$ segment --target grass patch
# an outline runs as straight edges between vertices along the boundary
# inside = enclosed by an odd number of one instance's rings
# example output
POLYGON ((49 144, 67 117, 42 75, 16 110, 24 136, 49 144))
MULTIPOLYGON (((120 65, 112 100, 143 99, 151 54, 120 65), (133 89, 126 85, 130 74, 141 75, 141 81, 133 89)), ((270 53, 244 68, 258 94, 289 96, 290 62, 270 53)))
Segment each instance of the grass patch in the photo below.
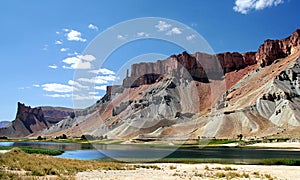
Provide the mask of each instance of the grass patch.
POLYGON ((0 155, 0 164, 2 168, 0 171, 1 176, 7 177, 11 175, 11 173, 6 173, 12 171, 19 171, 23 170, 26 171, 26 176, 31 177, 43 176, 50 175, 54 175, 60 177, 72 177, 78 172, 93 170, 97 169, 106 170, 123 170, 130 168, 130 166, 121 163, 111 162, 88 161, 69 159, 55 158, 50 156, 39 154, 28 154, 18 148, 13 148, 10 152, 0 155))
MULTIPOLYGON (((18 148, 25 152, 25 153, 32 154, 40 154, 49 155, 53 156, 62 154, 63 152, 64 151, 54 149, 38 148, 28 147, 22 146, 20 147, 16 147, 18 148)), ((0 145, 0 150, 10 150, 14 148, 16 148, 11 146, 7 147, 1 147, 0 145)))
POLYGON ((267 160, 262 160, 256 164, 263 165, 281 165, 296 166, 300 166, 300 159, 265 159, 267 160))

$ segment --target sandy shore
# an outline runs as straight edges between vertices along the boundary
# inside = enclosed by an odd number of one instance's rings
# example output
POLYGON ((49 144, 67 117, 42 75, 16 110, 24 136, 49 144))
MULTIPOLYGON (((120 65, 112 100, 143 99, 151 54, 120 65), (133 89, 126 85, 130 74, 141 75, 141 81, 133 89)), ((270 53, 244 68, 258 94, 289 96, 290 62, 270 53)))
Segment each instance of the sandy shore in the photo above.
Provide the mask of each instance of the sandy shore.
POLYGON ((252 165, 234 165, 212 164, 186 164, 164 163, 157 164, 141 164, 147 166, 156 166, 162 169, 156 169, 138 168, 134 170, 98 170, 86 172, 81 172, 76 175, 76 179, 90 180, 107 179, 125 180, 154 179, 164 180, 165 179, 169 180, 178 179, 225 179, 231 177, 228 179, 272 179, 270 178, 279 179, 289 179, 291 180, 300 179, 300 167, 294 166, 274 166, 252 165))
POLYGON ((247 146, 263 147, 278 148, 299 148, 300 151, 300 142, 275 142, 273 143, 258 143, 250 145, 247 146))

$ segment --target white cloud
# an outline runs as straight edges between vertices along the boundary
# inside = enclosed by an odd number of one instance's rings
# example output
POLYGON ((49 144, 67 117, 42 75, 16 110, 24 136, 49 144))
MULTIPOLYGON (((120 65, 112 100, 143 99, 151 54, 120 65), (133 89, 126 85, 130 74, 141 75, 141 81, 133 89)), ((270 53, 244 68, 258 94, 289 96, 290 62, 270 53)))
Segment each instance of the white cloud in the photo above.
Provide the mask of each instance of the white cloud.
POLYGON ((78 81, 89 83, 102 84, 106 84, 109 82, 107 81, 102 79, 90 78, 79 78, 78 81))
POLYGON ((60 51, 63 52, 67 51, 69 49, 67 48, 61 48, 60 51))
POLYGON ((79 53, 75 52, 71 53, 66 54, 69 56, 79 55, 79 53))
POLYGON ((81 37, 81 33, 75 30, 71 30, 66 32, 68 32, 66 35, 68 40, 71 41, 77 41, 84 42, 87 40, 81 37))
POLYGON ((57 69, 57 65, 53 64, 55 65, 49 65, 48 67, 52 69, 57 69))
POLYGON ((87 95, 80 95, 74 94, 73 96, 73 100, 97 100, 101 98, 101 96, 87 95))
POLYGON ((149 37, 149 34, 144 32, 138 32, 137 35, 137 37, 149 37))
POLYGON ((79 78, 78 81, 89 83, 100 84, 107 84, 108 82, 112 82, 119 79, 119 78, 113 75, 108 75, 106 76, 98 76, 91 78, 79 78))
POLYGON ((88 26, 89 30, 90 29, 98 31, 98 27, 96 25, 90 24, 88 26))
POLYGON ((89 62, 84 62, 80 61, 80 62, 73 64, 69 67, 72 69, 90 69, 91 67, 91 63, 89 62))
POLYGON ((110 70, 105 68, 100 68, 102 69, 94 70, 88 71, 95 74, 98 74, 109 75, 113 75, 116 73, 110 70))
POLYGON ((44 84, 42 85, 43 89, 44 90, 50 92, 66 93, 72 92, 74 90, 72 89, 77 90, 77 89, 72 87, 72 86, 62 84, 54 83, 47 83, 49 84, 44 84))
POLYGON ((238 12, 242 14, 247 14, 252 10, 260 10, 264 9, 268 7, 276 6, 283 3, 285 1, 283 0, 236 0, 235 2, 235 6, 233 7, 234 11, 238 12))
POLYGON ((77 63, 81 61, 79 57, 75 56, 76 57, 69 57, 63 60, 64 63, 69 64, 73 64, 77 63))
POLYGON ((90 92, 87 94, 92 95, 96 95, 100 93, 98 92, 90 92))
POLYGON ((62 31, 67 32, 71 31, 70 30, 66 28, 63 28, 62 31))
POLYGON ((55 43, 56 45, 60 45, 64 43, 60 40, 56 40, 55 43))
POLYGON ((65 69, 73 69, 71 67, 63 65, 62 68, 65 69))
POLYGON ((190 41, 191 40, 193 40, 196 36, 193 34, 186 37, 186 39, 190 41))
POLYGON ((180 34, 182 34, 182 32, 179 28, 175 27, 174 27, 165 34, 167 35, 180 34))
POLYGON ((60 32, 58 31, 56 31, 56 34, 60 34, 60 32))
POLYGON ((103 86, 95 86, 94 89, 99 90, 101 90, 106 91, 106 87, 108 86, 105 85, 101 85, 103 86))
POLYGON ((63 66, 64 69, 90 69, 92 66, 90 62, 91 61, 95 60, 96 58, 92 55, 76 55, 78 56, 70 57, 69 57, 63 60, 63 62, 70 65, 71 66, 63 66))
POLYGON ((84 86, 78 82, 71 80, 70 81, 69 79, 68 84, 78 88, 85 89, 89 89, 89 87, 88 86, 84 86))
POLYGON ((26 86, 28 87, 20 87, 17 89, 21 90, 30 89, 30 87, 26 86))
POLYGON ((121 40, 126 40, 128 38, 126 36, 122 35, 118 34, 120 35, 117 35, 117 38, 121 40))
POLYGON ((40 85, 36 84, 31 85, 34 87, 40 87, 40 85))
POLYGON ((72 94, 46 94, 45 96, 56 98, 68 98, 72 97, 72 94))
POLYGON ((159 30, 157 31, 165 31, 171 28, 172 26, 172 25, 167 23, 164 21, 159 21, 157 25, 154 26, 159 30))
POLYGON ((93 55, 78 55, 80 56, 76 56, 83 60, 88 61, 92 61, 96 59, 93 55))

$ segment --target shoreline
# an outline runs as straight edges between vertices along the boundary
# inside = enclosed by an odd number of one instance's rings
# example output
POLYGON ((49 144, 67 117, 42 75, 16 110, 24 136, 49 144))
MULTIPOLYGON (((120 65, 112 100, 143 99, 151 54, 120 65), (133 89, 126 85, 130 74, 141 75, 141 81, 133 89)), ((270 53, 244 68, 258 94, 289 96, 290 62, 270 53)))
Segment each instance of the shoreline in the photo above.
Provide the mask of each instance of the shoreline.
POLYGON ((133 164, 140 167, 147 166, 154 166, 159 167, 154 169, 142 168, 138 168, 134 170, 96 170, 90 171, 80 172, 76 174, 76 179, 88 180, 95 179, 114 179, 118 180, 131 179, 170 179, 168 180, 177 179, 215 179, 220 178, 251 179, 296 179, 300 177, 300 166, 273 166, 255 165, 217 164, 206 163, 196 164, 167 163, 151 163, 149 164, 133 164))

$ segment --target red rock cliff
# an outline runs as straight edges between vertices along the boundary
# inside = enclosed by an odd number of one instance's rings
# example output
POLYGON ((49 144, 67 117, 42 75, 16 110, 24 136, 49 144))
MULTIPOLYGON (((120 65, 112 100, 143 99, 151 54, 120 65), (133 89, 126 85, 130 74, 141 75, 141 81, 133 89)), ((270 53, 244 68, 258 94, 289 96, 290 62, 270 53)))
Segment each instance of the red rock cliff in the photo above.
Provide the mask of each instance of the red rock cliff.
POLYGON ((277 59, 286 57, 292 53, 295 49, 295 48, 299 48, 300 44, 300 29, 298 29, 290 36, 284 39, 280 40, 266 40, 259 48, 256 54, 256 58, 258 62, 261 67, 267 66, 271 64, 277 59))

